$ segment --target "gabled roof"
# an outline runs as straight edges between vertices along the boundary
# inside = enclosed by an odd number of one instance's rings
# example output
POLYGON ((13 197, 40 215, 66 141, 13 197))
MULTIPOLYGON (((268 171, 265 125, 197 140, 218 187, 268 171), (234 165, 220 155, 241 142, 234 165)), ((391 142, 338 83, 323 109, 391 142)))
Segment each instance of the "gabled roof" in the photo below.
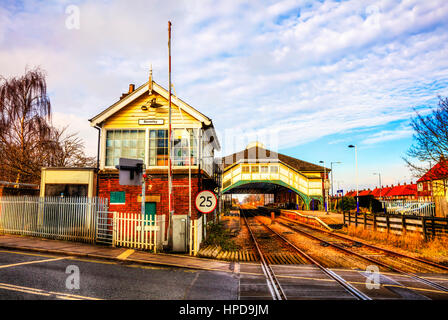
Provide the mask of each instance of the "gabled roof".
POLYGON ((416 184, 412 184, 408 185, 404 184, 406 185, 398 185, 392 188, 387 194, 387 196, 401 196, 416 195, 417 193, 417 186, 416 184))
POLYGON ((383 198, 384 196, 388 196, 389 192, 393 189, 393 186, 389 187, 390 186, 386 186, 385 189, 383 186, 382 193, 383 198))
POLYGON ((379 197, 381 193, 381 197, 383 194, 383 190, 380 188, 377 187, 371 191, 371 195, 375 197, 379 197))
POLYGON ((365 190, 359 191, 359 196, 366 196, 371 194, 371 190, 369 189, 365 190))
POLYGON ((434 166, 425 174, 418 180, 417 179, 417 183, 426 181, 437 180, 448 177, 448 160, 446 160, 438 163, 434 166))
POLYGON ((307 172, 324 172, 325 169, 329 173, 331 170, 318 165, 297 159, 289 156, 274 152, 257 145, 257 146, 250 147, 243 150, 222 158, 221 160, 224 168, 225 169, 237 163, 266 163, 281 162, 289 166, 298 171, 307 172))
MULTIPOLYGON (((91 122, 91 126, 97 126, 111 116, 122 109, 145 93, 147 94, 149 90, 149 81, 132 92, 89 120, 91 122)), ((180 108, 185 112, 189 114, 193 117, 207 126, 213 126, 211 119, 207 117, 203 114, 177 97, 172 96, 172 104, 180 108)), ((164 88, 158 84, 154 81, 152 81, 152 90, 168 100, 169 98, 169 92, 164 88)))

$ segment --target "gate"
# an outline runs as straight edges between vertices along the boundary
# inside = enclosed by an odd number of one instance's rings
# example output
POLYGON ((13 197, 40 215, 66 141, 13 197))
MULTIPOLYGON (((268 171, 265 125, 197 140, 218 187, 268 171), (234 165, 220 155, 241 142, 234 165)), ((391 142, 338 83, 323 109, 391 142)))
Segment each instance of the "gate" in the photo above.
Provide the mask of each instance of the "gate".
POLYGON ((157 247, 157 237, 160 227, 155 215, 149 215, 142 217, 140 213, 131 213, 113 212, 113 223, 112 244, 116 246, 150 250, 156 253, 157 247))
POLYGON ((112 245, 113 243, 113 212, 107 211, 98 211, 97 214, 97 219, 96 238, 96 242, 108 245, 112 245))

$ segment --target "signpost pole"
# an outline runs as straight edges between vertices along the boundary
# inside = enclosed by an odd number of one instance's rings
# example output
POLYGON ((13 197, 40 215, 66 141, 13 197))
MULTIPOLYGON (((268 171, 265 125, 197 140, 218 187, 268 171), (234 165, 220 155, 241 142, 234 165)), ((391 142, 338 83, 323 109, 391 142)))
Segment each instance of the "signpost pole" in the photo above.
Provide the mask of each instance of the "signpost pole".
POLYGON ((169 238, 170 243, 172 239, 172 217, 173 213, 172 206, 172 188, 171 155, 171 124, 171 23, 172 22, 168 21, 168 41, 169 75, 169 110, 168 133, 168 190, 168 196, 169 226, 168 230, 169 238))
POLYGON ((142 186, 141 205, 141 231, 140 229, 141 235, 141 242, 143 246, 144 235, 144 231, 145 225, 144 220, 145 222, 145 205, 146 199, 145 194, 146 192, 145 187, 146 167, 144 163, 142 166, 142 186))

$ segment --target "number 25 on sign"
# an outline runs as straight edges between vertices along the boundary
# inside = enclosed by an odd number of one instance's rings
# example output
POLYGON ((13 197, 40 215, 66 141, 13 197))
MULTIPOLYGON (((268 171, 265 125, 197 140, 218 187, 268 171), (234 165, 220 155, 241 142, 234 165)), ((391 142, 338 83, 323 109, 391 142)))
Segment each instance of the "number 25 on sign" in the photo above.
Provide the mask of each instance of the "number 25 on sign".
POLYGON ((217 203, 217 199, 215 194, 212 192, 208 190, 204 190, 204 191, 199 192, 196 197, 195 203, 197 210, 198 210, 203 213, 209 213, 213 211, 216 207, 217 203))

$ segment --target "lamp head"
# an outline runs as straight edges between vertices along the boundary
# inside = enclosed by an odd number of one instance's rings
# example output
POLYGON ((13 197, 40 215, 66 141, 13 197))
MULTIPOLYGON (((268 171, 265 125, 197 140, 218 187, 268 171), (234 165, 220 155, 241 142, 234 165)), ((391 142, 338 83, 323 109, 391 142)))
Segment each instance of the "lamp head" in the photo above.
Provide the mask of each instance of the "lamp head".
POLYGON ((354 148, 356 146, 352 145, 347 146, 350 148, 354 148))
POLYGON ((141 106, 141 110, 146 111, 148 110, 147 106, 143 105, 141 106))

